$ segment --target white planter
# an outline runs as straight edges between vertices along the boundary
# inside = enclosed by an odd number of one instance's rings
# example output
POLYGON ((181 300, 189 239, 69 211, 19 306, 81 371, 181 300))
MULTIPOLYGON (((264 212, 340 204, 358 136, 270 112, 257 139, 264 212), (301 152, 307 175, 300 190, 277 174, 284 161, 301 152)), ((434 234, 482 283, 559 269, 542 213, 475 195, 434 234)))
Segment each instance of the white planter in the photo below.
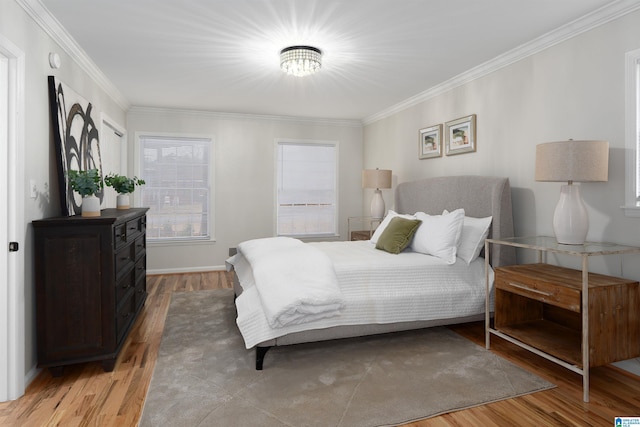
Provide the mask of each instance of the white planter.
POLYGON ((96 217, 100 216, 100 200, 94 195, 89 196, 84 196, 82 200, 82 207, 81 212, 82 210, 81 216, 86 217, 96 217))
POLYGON ((128 194, 118 194, 117 197, 117 209, 129 209, 130 207, 130 195, 128 194))

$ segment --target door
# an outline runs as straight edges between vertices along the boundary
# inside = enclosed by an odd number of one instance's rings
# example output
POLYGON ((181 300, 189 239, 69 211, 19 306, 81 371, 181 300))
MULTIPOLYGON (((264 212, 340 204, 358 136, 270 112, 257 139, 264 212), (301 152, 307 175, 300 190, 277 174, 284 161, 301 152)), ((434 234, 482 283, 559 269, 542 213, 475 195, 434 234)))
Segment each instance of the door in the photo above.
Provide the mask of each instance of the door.
POLYGON ((24 175, 24 131, 23 123, 24 87, 24 54, 0 34, 0 170, 4 172, 0 174, 0 401, 16 399, 25 393, 25 351, 24 244, 25 231, 24 216, 24 186, 20 177, 24 175))

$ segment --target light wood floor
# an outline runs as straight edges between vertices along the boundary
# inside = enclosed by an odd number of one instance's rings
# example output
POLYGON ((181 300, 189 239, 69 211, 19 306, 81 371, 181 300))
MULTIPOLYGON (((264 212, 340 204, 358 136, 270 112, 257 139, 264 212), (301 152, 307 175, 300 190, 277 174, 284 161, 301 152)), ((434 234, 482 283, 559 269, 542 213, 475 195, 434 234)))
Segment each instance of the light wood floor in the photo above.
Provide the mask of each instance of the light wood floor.
MULTIPOLYGON (((172 293, 231 287, 231 277, 225 272, 149 276, 147 280, 149 295, 145 306, 126 342, 112 373, 104 373, 99 362, 66 367, 63 377, 53 378, 46 369, 31 383, 24 396, 17 400, 0 404, 0 426, 135 426, 138 422, 155 363, 170 299, 172 293)), ((640 416, 640 378, 611 366, 596 368, 591 371, 591 402, 583 403, 580 376, 497 338, 492 338, 492 351, 558 385, 554 389, 448 414, 411 424, 406 427, 444 426, 614 426, 614 416, 640 416)), ((483 326, 480 322, 452 327, 455 331, 481 345, 484 339, 483 326)))

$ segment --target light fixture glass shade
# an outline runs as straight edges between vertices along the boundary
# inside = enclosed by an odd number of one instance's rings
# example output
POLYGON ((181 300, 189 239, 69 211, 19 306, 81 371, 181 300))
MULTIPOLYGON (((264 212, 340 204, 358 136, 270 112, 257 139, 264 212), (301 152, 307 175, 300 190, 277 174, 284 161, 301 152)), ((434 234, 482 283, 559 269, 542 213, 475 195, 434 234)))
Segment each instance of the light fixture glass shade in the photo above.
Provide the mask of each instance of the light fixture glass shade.
POLYGON ((570 140, 538 144, 536 150, 535 180, 539 181, 568 182, 562 186, 559 200, 554 211, 553 224, 554 233, 558 242, 562 244, 579 245, 584 243, 587 235, 589 226, 588 213, 581 196, 580 185, 573 185, 573 181, 580 182, 608 181, 608 173, 609 144, 605 141, 578 141, 570 140))
POLYGON ((280 55, 280 64, 282 71, 290 75, 301 77, 312 74, 320 70, 321 66, 322 50, 309 46, 291 46, 281 50, 280 55))
POLYGON ((380 189, 382 188, 386 189, 391 188, 392 180, 392 170, 369 169, 362 171, 362 188, 374 188, 375 190, 371 203, 371 217, 374 219, 382 219, 385 212, 385 204, 380 189))

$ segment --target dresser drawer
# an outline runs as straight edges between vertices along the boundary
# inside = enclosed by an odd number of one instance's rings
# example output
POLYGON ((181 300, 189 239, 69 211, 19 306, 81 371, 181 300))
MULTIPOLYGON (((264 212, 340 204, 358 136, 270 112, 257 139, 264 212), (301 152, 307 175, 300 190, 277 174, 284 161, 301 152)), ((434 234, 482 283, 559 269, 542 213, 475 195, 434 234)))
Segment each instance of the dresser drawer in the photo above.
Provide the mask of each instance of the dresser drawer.
POLYGON ((126 222, 118 224, 113 227, 113 239, 115 246, 116 250, 122 247, 127 244, 126 227, 126 222))
POLYGON ((128 270, 130 271, 120 278, 118 280, 116 284, 116 306, 122 301, 129 290, 134 287, 135 283, 135 270, 128 270))
POLYGON ((142 235, 135 240, 135 259, 137 260, 141 258, 142 256, 146 254, 146 236, 142 235))
POLYGON ((141 258, 136 262, 134 271, 135 273, 135 278, 134 282, 137 284, 142 280, 146 280, 146 258, 141 258))
POLYGON ((126 222, 126 238, 127 242, 132 242, 146 231, 146 217, 140 217, 126 222))
POLYGON ((576 312, 580 312, 581 302, 581 292, 579 289, 568 287, 557 280, 552 275, 546 274, 528 275, 523 273, 522 269, 516 271, 512 271, 507 268, 496 268, 495 275, 496 285, 496 289, 505 291, 548 304, 576 312))
POLYGON ((135 291, 130 287, 128 292, 123 299, 118 305, 116 316, 116 324, 117 342, 120 342, 132 321, 135 316, 135 291))
POLYGON ((131 245, 124 247, 116 252, 114 261, 115 267, 116 277, 120 277, 127 272, 133 268, 135 260, 135 247, 132 243, 131 245))
POLYGON ((146 287, 146 282, 145 278, 141 278, 143 279, 141 280, 136 283, 135 290, 135 296, 134 294, 135 302, 135 307, 136 311, 138 310, 141 305, 145 302, 147 296, 146 287))

